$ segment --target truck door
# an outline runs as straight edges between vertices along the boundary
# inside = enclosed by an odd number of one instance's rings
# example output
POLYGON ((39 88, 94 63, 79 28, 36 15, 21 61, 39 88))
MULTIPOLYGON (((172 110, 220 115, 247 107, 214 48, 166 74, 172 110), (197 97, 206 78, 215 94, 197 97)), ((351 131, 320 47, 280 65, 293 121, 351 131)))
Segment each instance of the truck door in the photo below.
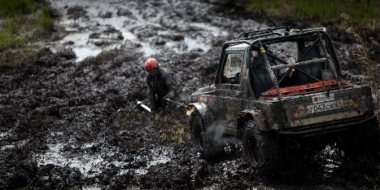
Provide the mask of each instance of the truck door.
POLYGON ((218 116, 224 123, 222 124, 226 126, 224 134, 236 135, 236 127, 238 115, 242 108, 242 102, 243 92, 241 86, 241 74, 244 57, 244 50, 236 51, 226 51, 223 58, 223 65, 220 74, 220 79, 216 85, 217 93, 216 91, 217 96, 216 97, 218 104, 218 116))

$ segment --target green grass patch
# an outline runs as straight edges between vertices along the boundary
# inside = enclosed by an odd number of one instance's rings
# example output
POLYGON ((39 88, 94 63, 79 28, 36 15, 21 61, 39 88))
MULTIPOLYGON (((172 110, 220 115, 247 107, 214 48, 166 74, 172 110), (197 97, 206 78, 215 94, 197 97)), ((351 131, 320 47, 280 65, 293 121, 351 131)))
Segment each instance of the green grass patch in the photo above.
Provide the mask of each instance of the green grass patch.
POLYGON ((25 47, 30 42, 37 40, 46 34, 50 33, 54 28, 54 21, 52 17, 53 14, 51 9, 48 7, 37 8, 43 6, 45 2, 44 0, 0 0, 0 44, 0 52, 5 50, 9 48, 21 48, 25 47))
POLYGON ((0 33, 0 51, 2 51, 9 48, 18 48, 22 47, 26 44, 26 40, 24 38, 20 37, 15 37, 8 34, 0 33))
POLYGON ((25 20, 24 20, 22 16, 13 16, 15 17, 10 17, 4 20, 2 26, 3 30, 2 33, 6 33, 12 35, 14 35, 18 33, 22 26, 25 20))
POLYGON ((256 12, 264 12, 271 16, 279 16, 277 17, 285 16, 294 17, 303 19, 307 19, 314 18, 328 20, 338 20, 341 13, 346 13, 350 15, 354 20, 353 21, 366 26, 371 26, 376 25, 376 27, 380 27, 380 24, 375 22, 380 16, 380 1, 376 0, 355 1, 337 0, 320 0, 316 1, 294 0, 251 0, 250 3, 249 10, 256 12))
POLYGON ((54 21, 52 17, 52 12, 51 8, 47 7, 43 7, 41 13, 40 13, 35 21, 38 27, 38 32, 41 34, 49 33, 49 32, 53 31, 54 27, 54 21))

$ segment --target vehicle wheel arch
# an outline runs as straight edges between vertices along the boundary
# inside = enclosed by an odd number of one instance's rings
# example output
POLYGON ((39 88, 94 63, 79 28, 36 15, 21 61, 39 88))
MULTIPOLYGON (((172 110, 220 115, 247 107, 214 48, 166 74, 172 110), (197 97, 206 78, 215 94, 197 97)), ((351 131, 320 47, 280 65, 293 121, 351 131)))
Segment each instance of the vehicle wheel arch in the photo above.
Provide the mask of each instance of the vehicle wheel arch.
POLYGON ((238 119, 237 118, 238 123, 237 126, 238 132, 238 136, 241 137, 242 137, 244 130, 244 123, 248 121, 249 120, 253 120, 255 124, 256 127, 261 131, 270 131, 270 128, 268 123, 263 114, 260 110, 256 109, 248 109, 241 111, 241 112, 238 119))
MULTIPOLYGON (((213 118, 213 116, 208 107, 205 103, 199 102, 195 102, 197 103, 192 103, 188 105, 186 113, 189 117, 190 116, 195 112, 198 112, 201 117, 203 121, 203 125, 206 126, 212 122, 213 118)), ((191 124, 191 119, 190 121, 190 126, 191 124)))

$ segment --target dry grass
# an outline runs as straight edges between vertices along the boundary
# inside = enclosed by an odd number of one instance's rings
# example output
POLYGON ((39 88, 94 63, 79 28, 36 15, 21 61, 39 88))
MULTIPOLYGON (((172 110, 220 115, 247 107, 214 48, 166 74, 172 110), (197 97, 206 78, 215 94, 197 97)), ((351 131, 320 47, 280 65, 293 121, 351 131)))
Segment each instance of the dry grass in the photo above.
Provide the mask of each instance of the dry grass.
MULTIPOLYGON (((371 87, 372 91, 375 95, 375 103, 378 102, 375 106, 378 110, 380 107, 380 68, 380 63, 374 60, 370 56, 370 47, 375 47, 376 49, 380 49, 380 45, 378 41, 376 41, 373 37, 369 37, 366 40, 361 33, 361 30, 359 30, 357 25, 355 25, 351 16, 345 13, 341 13, 341 17, 346 23, 348 27, 345 32, 353 36, 360 45, 353 44, 349 49, 351 54, 358 60, 358 62, 365 65, 367 72, 367 78, 366 83, 371 87)), ((377 116, 380 121, 380 113, 377 109, 377 116)))
POLYGON ((380 64, 373 60, 370 56, 370 50, 369 46, 376 46, 380 49, 379 43, 372 37, 368 37, 368 39, 364 39, 362 34, 359 32, 361 32, 355 24, 350 16, 350 15, 347 14, 342 12, 341 17, 346 23, 348 27, 345 32, 353 36, 360 45, 351 45, 350 49, 350 53, 362 64, 366 64, 365 65, 367 69, 367 74, 369 78, 367 81, 372 88, 377 91, 378 90, 378 86, 380 83, 380 77, 378 73, 379 72, 375 72, 377 68, 380 64))

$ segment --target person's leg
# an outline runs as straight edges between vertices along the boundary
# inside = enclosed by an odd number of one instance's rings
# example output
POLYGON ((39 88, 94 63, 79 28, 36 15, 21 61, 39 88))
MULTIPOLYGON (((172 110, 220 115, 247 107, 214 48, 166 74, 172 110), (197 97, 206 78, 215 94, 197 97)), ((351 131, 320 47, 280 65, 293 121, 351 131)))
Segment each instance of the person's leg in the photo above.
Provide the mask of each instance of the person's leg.
POLYGON ((158 99, 157 102, 156 106, 157 104, 157 111, 158 111, 162 110, 163 106, 162 108, 162 100, 160 99, 158 99))

